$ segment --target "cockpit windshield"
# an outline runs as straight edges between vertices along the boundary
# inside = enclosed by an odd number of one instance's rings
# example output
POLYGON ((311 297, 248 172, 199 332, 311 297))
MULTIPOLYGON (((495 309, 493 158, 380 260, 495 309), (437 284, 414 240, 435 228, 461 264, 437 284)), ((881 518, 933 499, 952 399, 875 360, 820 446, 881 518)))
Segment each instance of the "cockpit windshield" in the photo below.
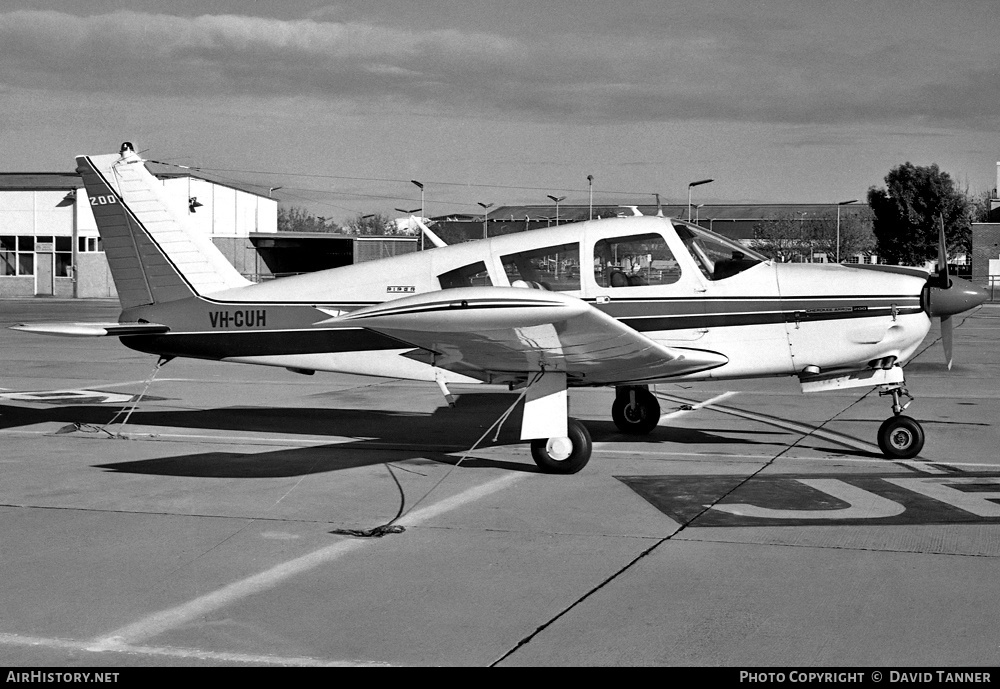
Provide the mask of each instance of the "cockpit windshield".
POLYGON ((727 238, 699 227, 685 224, 673 223, 676 231, 705 277, 710 280, 722 280, 744 271, 766 260, 766 257, 727 238))

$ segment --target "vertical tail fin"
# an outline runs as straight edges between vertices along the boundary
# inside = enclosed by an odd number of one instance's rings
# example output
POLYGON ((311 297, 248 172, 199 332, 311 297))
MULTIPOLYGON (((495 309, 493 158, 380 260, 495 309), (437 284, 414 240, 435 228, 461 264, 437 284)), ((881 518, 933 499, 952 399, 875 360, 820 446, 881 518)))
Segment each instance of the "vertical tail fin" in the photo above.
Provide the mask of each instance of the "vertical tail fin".
POLYGON ((77 169, 83 180, 123 309, 216 292, 249 284, 225 258, 208 237, 199 234, 173 213, 162 191, 162 185, 147 169, 130 144, 124 143, 120 154, 76 157, 77 169))

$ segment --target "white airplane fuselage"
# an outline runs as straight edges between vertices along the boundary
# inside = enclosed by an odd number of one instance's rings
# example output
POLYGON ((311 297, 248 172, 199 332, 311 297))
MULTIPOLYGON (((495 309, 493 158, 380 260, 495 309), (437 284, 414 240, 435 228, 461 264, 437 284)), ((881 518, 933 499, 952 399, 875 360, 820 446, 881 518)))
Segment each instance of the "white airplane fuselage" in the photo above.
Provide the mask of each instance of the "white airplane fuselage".
MULTIPOLYGON (((404 356, 414 348, 348 323, 338 323, 337 315, 401 298, 433 292, 447 298, 441 275, 463 285, 487 284, 497 288, 528 282, 510 273, 510 256, 576 244, 574 261, 539 274, 556 280, 547 287, 580 299, 665 346, 715 352, 727 358, 723 365, 664 379, 706 380, 798 375, 806 371, 856 370, 879 360, 906 362, 926 335, 931 321, 920 302, 926 279, 913 275, 877 272, 842 265, 759 263, 721 279, 711 279, 674 229, 684 223, 656 217, 629 217, 594 221, 476 241, 242 287, 205 296, 127 309, 120 320, 160 322, 170 328, 169 334, 125 336, 122 342, 141 351, 284 367, 306 371, 332 371, 424 380, 475 380, 404 356), (662 238, 673 260, 669 283, 613 286, 602 279, 596 245, 654 233, 662 238), (454 275, 469 266, 482 269, 470 276, 454 275), (574 273, 568 280, 553 274, 560 269, 574 273)), ((650 269, 650 259, 642 256, 638 270, 650 269)), ((588 380, 571 380, 570 385, 589 385, 588 380)))

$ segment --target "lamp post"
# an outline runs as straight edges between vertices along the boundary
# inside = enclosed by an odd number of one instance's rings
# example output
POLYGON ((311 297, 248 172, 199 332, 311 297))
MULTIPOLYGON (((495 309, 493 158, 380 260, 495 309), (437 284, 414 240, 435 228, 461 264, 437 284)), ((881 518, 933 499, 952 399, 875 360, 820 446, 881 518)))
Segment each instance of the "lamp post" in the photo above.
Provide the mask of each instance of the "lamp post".
MULTIPOLYGON (((421 195, 421 222, 423 222, 425 214, 424 207, 424 185, 420 182, 416 180, 411 180, 411 183, 415 185, 420 189, 421 195)), ((421 228, 420 238, 421 236, 421 250, 424 250, 424 233, 421 228)))
POLYGON ((714 181, 714 179, 705 179, 703 180, 695 181, 688 184, 688 222, 690 222, 692 218, 691 209, 692 211, 691 200, 692 187, 703 185, 714 181))
POLYGON ((283 188, 283 186, 273 186, 275 187, 270 187, 269 190, 268 197, 270 198, 272 194, 273 191, 279 190, 283 188))
POLYGON ((857 202, 857 199, 837 203, 837 216, 836 239, 836 262, 840 264, 840 236, 841 206, 848 205, 857 202))
POLYGON ((589 185, 589 219, 592 220, 593 218, 593 175, 588 175, 587 178, 589 185))
POLYGON ((483 230, 483 237, 485 240, 488 236, 487 229, 488 213, 488 209, 495 205, 492 203, 486 203, 478 202, 478 205, 484 209, 483 230))
POLYGON ((662 208, 660 198, 660 193, 652 193, 656 199, 657 207, 657 217, 663 217, 662 208))
POLYGON ((560 226, 559 225, 559 203, 567 197, 565 196, 559 196, 547 195, 547 198, 551 199, 555 203, 556 209, 556 214, 555 218, 556 222, 556 227, 560 226))

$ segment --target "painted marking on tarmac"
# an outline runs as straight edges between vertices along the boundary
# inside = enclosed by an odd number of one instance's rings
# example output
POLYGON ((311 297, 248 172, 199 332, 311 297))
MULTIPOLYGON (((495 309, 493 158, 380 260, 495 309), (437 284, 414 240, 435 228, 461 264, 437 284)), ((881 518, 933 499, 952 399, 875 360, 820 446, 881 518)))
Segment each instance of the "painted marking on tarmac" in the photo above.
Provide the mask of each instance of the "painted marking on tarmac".
MULTIPOLYGON (((226 663, 264 664, 303 667, 355 667, 388 666, 387 663, 360 661, 327 661, 305 657, 288 657, 207 651, 181 648, 123 645, 113 648, 99 649, 104 652, 112 652, 171 657, 190 660, 210 660, 226 663)), ((85 642, 53 638, 25 636, 0 633, 0 645, 13 646, 26 646, 77 651, 95 651, 92 642, 85 642)))
MULTIPOLYGON (((748 454, 709 452, 671 452, 651 450, 645 446, 634 450, 621 450, 611 449, 618 443, 594 442, 594 450, 603 454, 618 455, 642 455, 637 459, 649 459, 656 462, 658 458, 669 458, 674 462, 686 457, 696 462, 702 462, 706 458, 720 461, 733 460, 769 460, 773 458, 773 454, 748 454)), ((957 470, 966 469, 973 471, 980 470, 994 470, 998 468, 998 463, 975 462, 955 462, 927 464, 910 460, 895 460, 892 464, 903 465, 925 473, 942 474, 950 474, 957 470)), ((822 463, 859 463, 885 466, 889 460, 884 457, 855 457, 841 456, 819 457, 786 457, 782 460, 789 462, 822 463)))
POLYGON ((179 433, 143 433, 131 432, 119 434, 121 437, 130 440, 165 441, 174 441, 178 442, 195 441, 205 444, 248 445, 267 445, 311 447, 358 442, 368 442, 370 438, 362 437, 330 436, 324 437, 315 437, 310 439, 273 437, 261 437, 234 435, 183 434, 179 433))
MULTIPOLYGON (((826 429, 772 416, 721 405, 714 404, 715 398, 699 403, 689 399, 667 393, 656 392, 658 396, 680 404, 691 405, 692 411, 697 404, 699 408, 703 408, 755 421, 807 436, 811 436, 850 448, 882 456, 882 452, 878 445, 857 439, 851 436, 826 429)), ((893 460, 897 463, 918 471, 930 474, 948 473, 942 469, 917 460, 893 460)))
MULTIPOLYGON (((801 423, 772 416, 715 404, 710 400, 700 404, 703 408, 763 423, 786 430, 816 437, 854 449, 881 455, 881 449, 876 445, 839 433, 801 423)), ((656 393, 661 397, 680 404, 693 405, 698 404, 696 401, 665 393, 656 393)))
POLYGON ((122 404, 130 401, 134 398, 133 394, 114 393, 92 390, 56 390, 50 391, 16 392, 0 393, 0 399, 15 401, 43 403, 106 404, 122 404))
MULTIPOLYGON (((351 539, 338 542, 228 585, 176 607, 155 613, 94 640, 88 644, 88 648, 95 651, 119 649, 156 636, 206 614, 258 593, 271 589, 286 580, 374 543, 370 540, 351 539)), ((484 497, 509 486, 528 475, 519 473, 511 473, 418 510, 402 517, 398 523, 404 526, 415 526, 441 514, 484 497)))
POLYGON ((912 477, 895 474, 814 474, 747 477, 743 475, 640 476, 619 476, 615 477, 673 520, 701 527, 731 527, 827 525, 862 525, 1000 524, 1000 473, 995 471, 975 474, 912 477))
POLYGON ((703 402, 699 402, 694 404, 686 404, 684 408, 675 411, 659 417, 661 424, 665 419, 675 418, 708 406, 716 402, 739 394, 738 392, 732 391, 728 391, 703 402))

